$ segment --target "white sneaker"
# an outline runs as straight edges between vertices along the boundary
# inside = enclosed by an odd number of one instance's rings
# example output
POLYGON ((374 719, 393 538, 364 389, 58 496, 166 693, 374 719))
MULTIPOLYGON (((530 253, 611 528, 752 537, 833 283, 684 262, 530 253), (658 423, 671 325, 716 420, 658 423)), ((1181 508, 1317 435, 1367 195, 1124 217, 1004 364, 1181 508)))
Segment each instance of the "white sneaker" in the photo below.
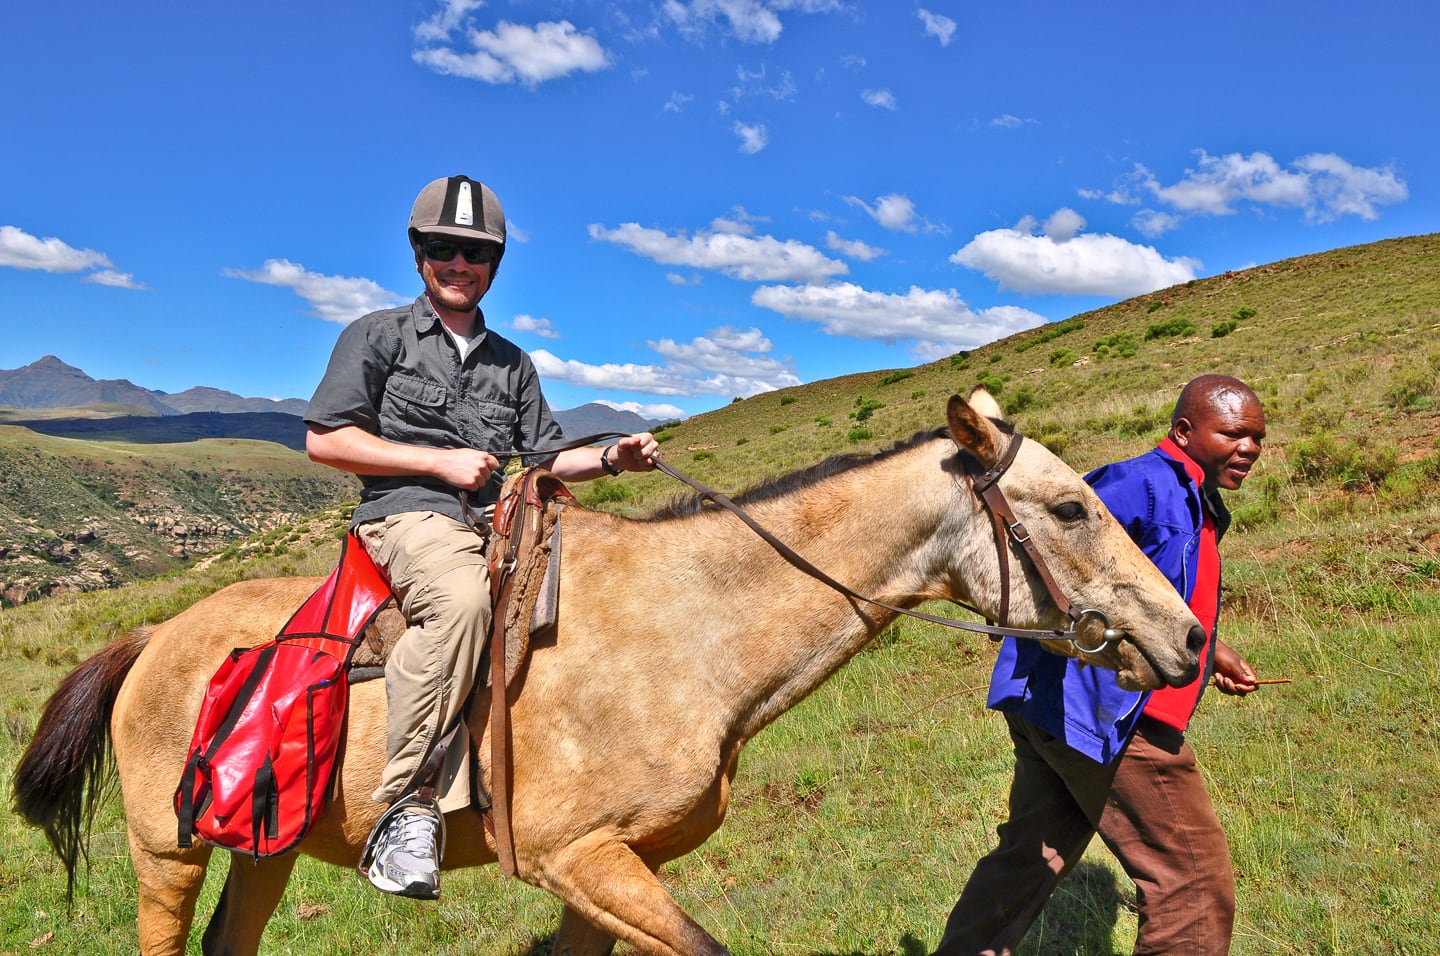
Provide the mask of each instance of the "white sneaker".
POLYGON ((408 807, 396 813, 376 839, 374 858, 366 874, 372 885, 383 892, 418 899, 436 899, 439 895, 440 852, 437 844, 443 823, 436 813, 421 807, 408 807))

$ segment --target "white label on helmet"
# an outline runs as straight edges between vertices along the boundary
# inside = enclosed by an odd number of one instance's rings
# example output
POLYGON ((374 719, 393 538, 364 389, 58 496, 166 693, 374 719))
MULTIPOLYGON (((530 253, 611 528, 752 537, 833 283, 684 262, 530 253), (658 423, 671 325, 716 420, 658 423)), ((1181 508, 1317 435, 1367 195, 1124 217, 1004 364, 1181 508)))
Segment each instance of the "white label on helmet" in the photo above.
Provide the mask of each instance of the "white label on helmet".
POLYGON ((474 214, 470 182, 461 182, 459 188, 456 202, 455 219, 455 225, 474 226, 474 214))

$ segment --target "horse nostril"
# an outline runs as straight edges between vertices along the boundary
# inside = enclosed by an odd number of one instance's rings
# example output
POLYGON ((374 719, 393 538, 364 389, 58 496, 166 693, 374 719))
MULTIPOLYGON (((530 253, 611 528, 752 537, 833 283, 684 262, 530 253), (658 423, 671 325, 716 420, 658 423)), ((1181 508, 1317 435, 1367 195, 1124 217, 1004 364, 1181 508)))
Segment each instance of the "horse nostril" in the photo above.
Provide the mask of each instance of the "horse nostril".
POLYGON ((1207 640, 1207 636, 1205 631, 1202 626, 1197 623, 1190 628, 1187 637, 1187 649, 1192 660, 1197 659, 1207 640))

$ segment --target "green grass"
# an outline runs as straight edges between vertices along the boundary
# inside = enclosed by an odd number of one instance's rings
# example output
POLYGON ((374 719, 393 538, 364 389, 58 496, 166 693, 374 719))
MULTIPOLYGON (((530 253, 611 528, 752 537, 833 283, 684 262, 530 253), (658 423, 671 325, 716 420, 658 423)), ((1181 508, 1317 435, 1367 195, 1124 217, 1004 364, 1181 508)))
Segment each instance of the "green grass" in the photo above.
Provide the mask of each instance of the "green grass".
MULTIPOLYGON (((1164 429, 1178 386, 1198 371, 1226 371, 1252 381, 1266 403, 1270 430, 1265 455, 1242 490, 1227 497, 1238 519, 1226 541, 1224 636, 1266 676, 1291 678, 1242 700, 1208 693, 1190 734, 1232 844, 1239 890, 1236 954, 1435 953, 1440 934, 1440 838, 1440 393, 1440 235, 1342 250, 1191 283, 1080 316, 1057 346, 1019 349, 1044 328, 897 376, 885 369, 755 397, 666 428, 665 458, 706 483, 729 492, 834 453, 877 449, 939 423, 944 398, 992 375, 1021 430, 1055 448, 1078 470, 1144 450, 1164 429), (1144 340, 1145 329, 1180 315, 1195 322, 1196 334, 1144 340), (866 439, 852 445, 853 413, 867 406, 866 439), (1080 359, 1054 368, 1047 357, 1062 344, 1080 359), (1224 337, 1209 328, 1244 314, 1224 337)), ((707 844, 661 874, 681 904, 738 955, 918 956, 933 946, 956 894, 1002 818, 1011 762, 1003 722, 982 706, 994 649, 987 640, 908 621, 893 627, 827 684, 757 737, 743 753, 728 821, 707 844)), ((368 890, 352 872, 303 860, 267 936, 268 951, 304 953, 526 953, 554 929, 557 902, 487 869, 447 875, 439 905, 396 900, 368 890)), ((237 576, 323 572, 334 559, 333 526, 321 519, 309 537, 258 536, 208 567, 110 591, 48 599, 0 614, 0 786, 5 787, 43 699, 72 665, 132 624, 161 619, 237 576)), ((116 802, 95 823, 91 866, 67 915, 63 875, 40 836, 10 814, 0 820, 0 951, 90 955, 134 951, 135 890, 116 802)), ((1105 850, 1095 845, 1046 910, 1021 952, 1103 955, 1128 952, 1135 932, 1133 889, 1105 850)), ((611 487, 595 482, 592 504, 627 513, 646 512, 681 490, 660 475, 628 475, 611 487)), ((208 916, 222 875, 215 866, 200 910, 208 916)))

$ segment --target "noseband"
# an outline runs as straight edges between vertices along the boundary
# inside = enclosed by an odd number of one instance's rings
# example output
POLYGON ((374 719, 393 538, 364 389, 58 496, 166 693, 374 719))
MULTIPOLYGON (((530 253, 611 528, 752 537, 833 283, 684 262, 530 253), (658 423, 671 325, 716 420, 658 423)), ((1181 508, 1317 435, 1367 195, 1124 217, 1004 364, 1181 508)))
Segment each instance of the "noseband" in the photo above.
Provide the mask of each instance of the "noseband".
MULTIPOLYGON (((1123 637, 1122 632, 1111 628, 1108 617, 1100 610, 1092 608, 1077 610, 1056 584, 1043 558, 1023 525, 1015 516, 998 483, 1015 458, 1023 437, 1016 432, 994 467, 982 472, 978 460, 962 449, 961 456, 970 483, 990 518, 994 529, 1001 579, 1001 604, 999 620, 982 625, 943 617, 898 607, 860 594, 825 573, 776 538, 726 495, 691 478, 657 457, 653 460, 657 469, 694 489, 701 498, 727 510, 739 518, 790 564, 847 597, 896 613, 943 626, 1001 637, 1070 641, 1081 653, 1100 653, 1123 637), (1007 534, 1028 555, 1053 600, 1070 621, 1067 629, 1022 629, 1003 626, 1009 611, 1009 553, 1007 534), (1085 618, 1097 618, 1103 626, 1100 643, 1092 647, 1082 644, 1077 628, 1085 618)), ((965 608, 988 618, 983 612, 962 602, 954 602, 965 608)))

